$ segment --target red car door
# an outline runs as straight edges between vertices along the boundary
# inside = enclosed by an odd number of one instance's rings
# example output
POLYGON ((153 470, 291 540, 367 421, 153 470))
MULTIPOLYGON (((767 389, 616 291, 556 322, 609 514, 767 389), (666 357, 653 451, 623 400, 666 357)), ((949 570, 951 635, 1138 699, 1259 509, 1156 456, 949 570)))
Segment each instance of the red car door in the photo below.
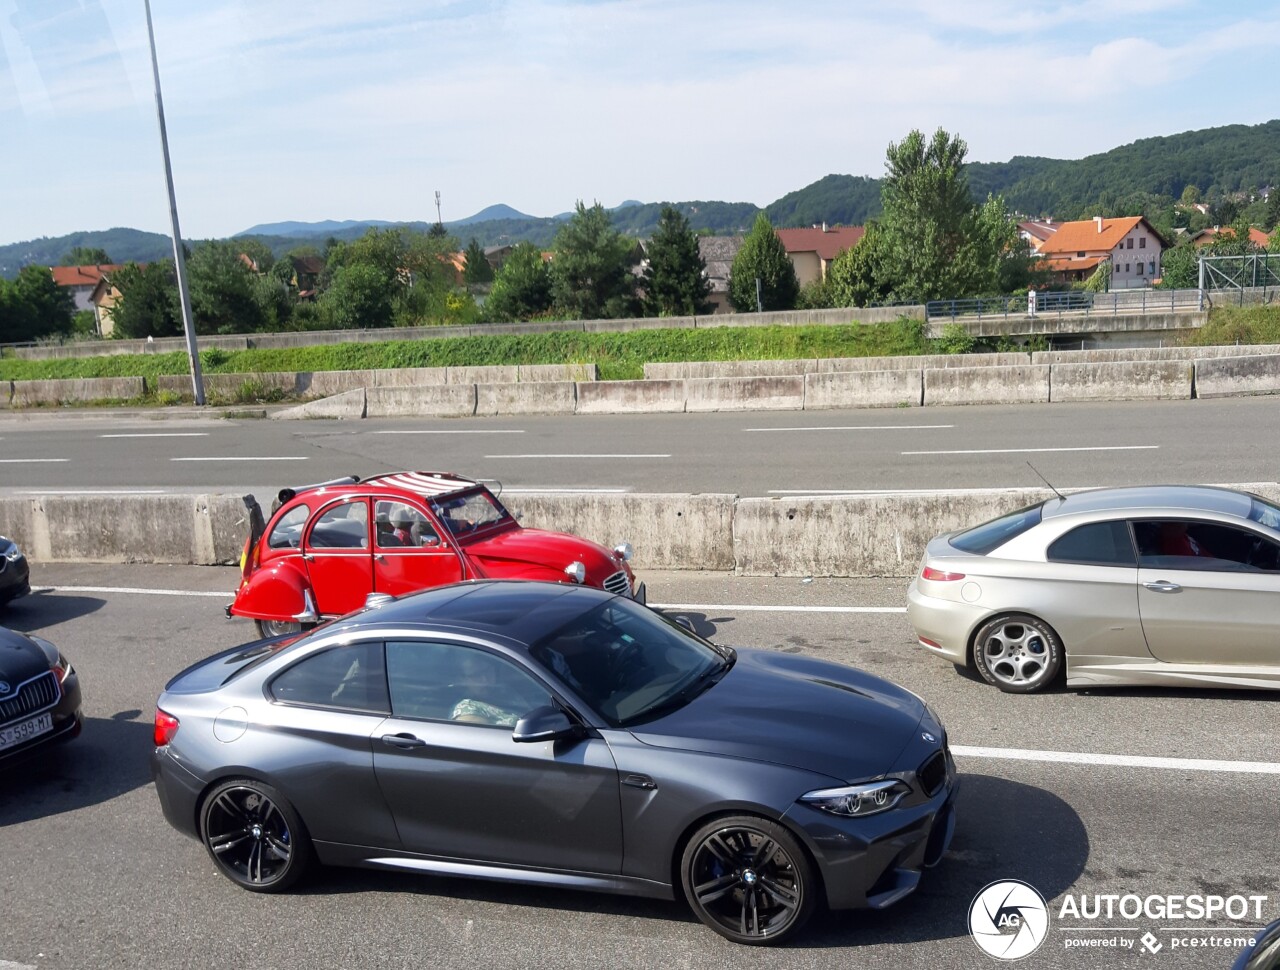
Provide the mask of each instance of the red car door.
POLYGON ((321 508, 313 520, 304 542, 304 553, 317 610, 322 615, 341 615, 362 607, 368 594, 373 590, 373 551, 371 547, 369 501, 361 497, 337 502, 321 508))
POLYGON ((452 541, 443 541, 432 519, 421 509, 402 501, 380 499, 375 501, 375 552, 373 558, 373 587, 375 591, 397 596, 414 591, 459 581, 465 576, 460 552, 452 541))

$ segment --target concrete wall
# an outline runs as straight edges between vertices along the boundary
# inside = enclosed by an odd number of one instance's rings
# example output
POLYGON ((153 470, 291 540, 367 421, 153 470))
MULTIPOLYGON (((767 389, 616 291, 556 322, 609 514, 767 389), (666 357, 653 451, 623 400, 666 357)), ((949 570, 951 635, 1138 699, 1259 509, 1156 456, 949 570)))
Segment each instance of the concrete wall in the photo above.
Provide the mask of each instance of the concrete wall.
POLYGON ((1223 357, 1196 361, 1194 365, 1195 371, 1195 390, 1197 398, 1209 398, 1280 393, 1280 354, 1231 357, 1223 357))
POLYGON ((1037 364, 1078 363, 1091 363, 1140 360, 1197 360, 1209 358, 1280 354, 1280 345, 1187 346, 1140 348, 1103 348, 1083 350, 1038 351, 1031 355, 1032 362, 1037 364))
POLYGON ((800 376, 780 377, 692 378, 685 381, 685 411, 692 412, 747 410, 801 410, 804 405, 804 378, 800 376))
POLYGON ((1169 360, 1165 361, 1129 361, 1055 364, 1051 366, 1051 401, 1058 402, 1106 400, 1191 399, 1195 369, 1189 361, 1169 360))
POLYGON ((576 384, 571 381, 530 382, 483 384, 475 385, 476 397, 475 415, 557 414, 572 414, 576 406, 576 384))
POLYGON ((810 373, 805 376, 804 409, 809 410, 842 408, 920 406, 923 402, 923 370, 893 370, 834 373, 810 373))
POLYGON ((1027 353, 1007 353, 948 355, 928 355, 852 358, 831 358, 818 360, 818 372, 852 372, 870 370, 912 369, 964 367, 1012 366, 1030 363, 1027 353))
POLYGON ((1023 364, 1015 366, 930 368, 924 370, 923 400, 926 405, 1045 403, 1050 400, 1050 366, 1023 364))
POLYGON ((817 371, 819 362, 813 358, 790 360, 719 361, 651 362, 644 364, 644 378, 666 380, 696 378, 717 378, 802 375, 817 371))
POLYGON ((360 388, 312 401, 272 413, 270 418, 278 420, 332 419, 362 419, 367 417, 367 388, 360 388))
POLYGON ((11 382, 10 406, 19 407, 38 405, 57 405, 65 402, 72 403, 129 400, 140 398, 145 394, 145 380, 139 377, 44 380, 23 380, 11 382))
POLYGON ((476 386, 472 384, 445 385, 423 385, 400 387, 374 387, 365 389, 366 418, 413 416, 457 417, 474 415, 476 410, 476 386))
POLYGON ((584 383, 577 385, 577 414, 683 412, 685 408, 685 389, 683 380, 636 380, 584 383))
POLYGON ((14 381, 0 381, 0 408, 6 408, 10 406, 14 391, 14 381))

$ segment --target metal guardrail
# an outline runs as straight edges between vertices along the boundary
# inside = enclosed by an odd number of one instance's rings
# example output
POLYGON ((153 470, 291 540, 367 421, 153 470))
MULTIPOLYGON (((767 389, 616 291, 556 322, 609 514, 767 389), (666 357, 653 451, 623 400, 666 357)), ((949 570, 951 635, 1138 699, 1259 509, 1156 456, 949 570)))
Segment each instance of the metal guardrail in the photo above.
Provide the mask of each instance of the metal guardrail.
POLYGON ((969 299, 931 301, 925 304, 926 321, 967 318, 1082 315, 1091 316, 1172 312, 1196 312, 1205 308, 1203 293, 1197 289, 1158 290, 1146 288, 1100 293, 1085 291, 1033 291, 1034 297, 1025 294, 969 299))

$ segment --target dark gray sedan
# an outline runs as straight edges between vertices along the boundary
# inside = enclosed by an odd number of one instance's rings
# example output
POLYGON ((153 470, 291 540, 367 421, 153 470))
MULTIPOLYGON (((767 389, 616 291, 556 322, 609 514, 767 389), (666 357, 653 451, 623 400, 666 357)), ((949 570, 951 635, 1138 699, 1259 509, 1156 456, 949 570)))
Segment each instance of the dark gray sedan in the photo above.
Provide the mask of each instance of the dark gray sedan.
POLYGON ((311 861, 685 899, 703 922, 732 941, 757 944, 782 940, 799 929, 817 906, 884 908, 914 891, 924 868, 939 861, 952 835, 955 771, 942 726, 922 700, 904 689, 849 667, 800 656, 714 646, 642 604, 592 588, 529 582, 478 582, 442 587, 367 608, 308 634, 257 642, 210 658, 174 677, 158 701, 153 772, 164 813, 173 826, 202 841, 219 871, 250 891, 280 891, 294 884, 311 861))

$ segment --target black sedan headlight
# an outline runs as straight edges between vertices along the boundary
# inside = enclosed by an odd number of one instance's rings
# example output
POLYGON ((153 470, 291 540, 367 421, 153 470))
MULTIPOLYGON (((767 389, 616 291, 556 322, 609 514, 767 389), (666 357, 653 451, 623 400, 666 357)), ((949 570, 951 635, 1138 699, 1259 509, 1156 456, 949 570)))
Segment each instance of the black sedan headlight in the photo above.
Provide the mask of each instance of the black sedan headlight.
POLYGON ((801 796, 799 801, 831 814, 846 817, 865 817, 892 809, 912 789, 905 783, 895 778, 813 791, 801 796))
POLYGON ((0 545, 0 556, 2 556, 8 561, 12 562, 17 560, 23 556, 17 544, 11 541, 7 541, 2 545, 0 545))

